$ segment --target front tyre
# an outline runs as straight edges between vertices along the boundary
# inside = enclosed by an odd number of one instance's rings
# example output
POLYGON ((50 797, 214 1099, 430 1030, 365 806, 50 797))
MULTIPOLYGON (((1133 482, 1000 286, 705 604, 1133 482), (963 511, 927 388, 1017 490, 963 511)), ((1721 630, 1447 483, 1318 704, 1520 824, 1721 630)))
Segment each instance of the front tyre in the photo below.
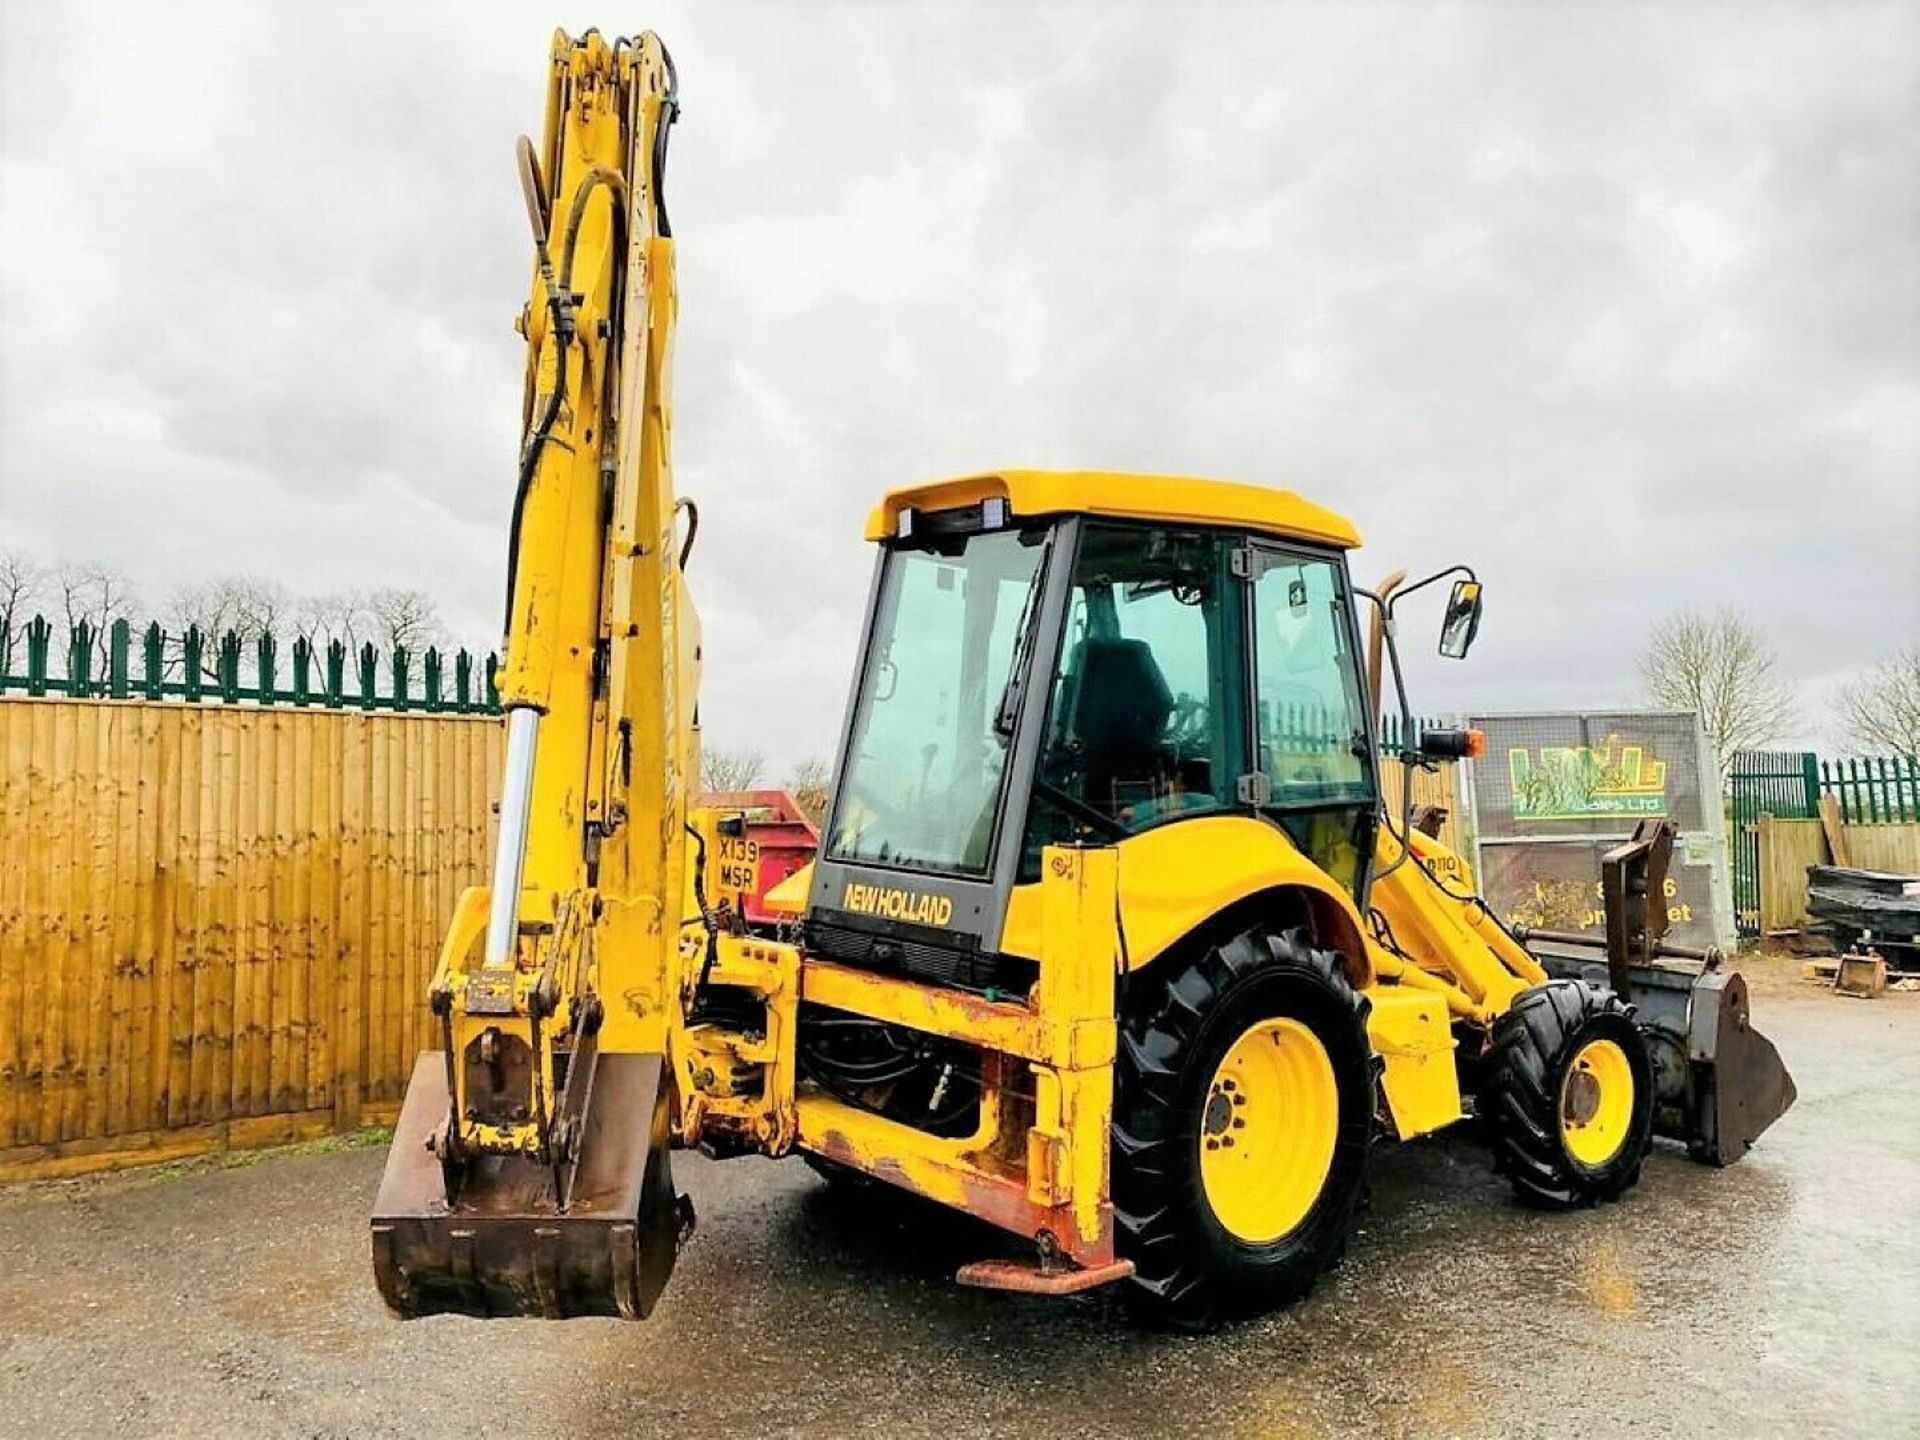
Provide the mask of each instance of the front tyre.
POLYGON ((1140 980, 1145 992, 1129 998, 1117 1055, 1111 1179, 1119 1254, 1135 1263, 1128 1302, 1154 1320, 1184 1329, 1206 1329, 1233 1314, 1278 1306, 1301 1298, 1343 1251, 1363 1179, 1372 1110, 1373 1068, 1365 1027, 1367 1005, 1346 982, 1335 955, 1312 949, 1299 928, 1279 933, 1259 926, 1167 958, 1140 980))
POLYGON ((1573 980, 1556 980, 1523 992, 1493 1026, 1481 1106, 1488 1121, 1497 1169, 1507 1175, 1518 1200, 1542 1208, 1571 1210, 1618 1198, 1638 1180, 1651 1137, 1653 1102, 1652 1067, 1646 1044, 1626 1005, 1612 991, 1573 980))

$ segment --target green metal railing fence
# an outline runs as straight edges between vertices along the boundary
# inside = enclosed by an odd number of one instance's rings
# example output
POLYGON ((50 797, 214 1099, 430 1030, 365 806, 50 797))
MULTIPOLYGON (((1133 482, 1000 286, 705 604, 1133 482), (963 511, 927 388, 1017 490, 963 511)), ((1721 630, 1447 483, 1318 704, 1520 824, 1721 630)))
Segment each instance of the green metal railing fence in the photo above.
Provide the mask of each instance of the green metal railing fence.
POLYGON ((284 671, 280 642, 268 633, 246 639, 231 630, 215 638, 194 627, 170 637, 158 623, 149 624, 137 637, 126 619, 115 620, 104 635, 84 620, 70 626, 64 647, 55 650, 53 624, 37 615, 16 638, 0 634, 0 656, 23 655, 25 669, 14 674, 10 663, 0 664, 0 694, 145 700, 436 713, 497 713, 497 656, 476 657, 463 648, 449 655, 433 646, 417 654, 398 644, 382 655, 370 642, 352 651, 337 639, 320 648, 302 636, 289 646, 284 671), (251 660, 251 684, 243 674, 243 658, 251 660))
POLYGON ((1391 755, 1411 746, 1417 747, 1421 734, 1428 728, 1440 729, 1462 722, 1441 720, 1430 716, 1413 716, 1413 727, 1410 733, 1402 735, 1401 717, 1396 713, 1385 713, 1380 716, 1378 729, 1381 753, 1391 755))
POLYGON ((1920 819, 1920 759, 1908 756, 1854 758, 1819 762, 1819 792, 1836 796, 1844 821, 1849 824, 1904 823, 1920 819))
POLYGON ((1779 752, 1744 750, 1735 753, 1728 775, 1730 869, 1737 934, 1744 939, 1756 938, 1760 931, 1759 819, 1764 814, 1782 818, 1817 817, 1820 791, 1817 757, 1811 752, 1779 752))
POLYGON ((1920 761, 1908 756, 1860 757, 1822 761, 1815 752, 1739 751, 1735 755, 1728 777, 1729 830, 1736 919, 1741 936, 1755 939, 1761 930, 1760 817, 1767 814, 1779 819, 1818 818, 1822 796, 1835 796, 1843 823, 1850 825, 1897 824, 1920 820, 1920 761))

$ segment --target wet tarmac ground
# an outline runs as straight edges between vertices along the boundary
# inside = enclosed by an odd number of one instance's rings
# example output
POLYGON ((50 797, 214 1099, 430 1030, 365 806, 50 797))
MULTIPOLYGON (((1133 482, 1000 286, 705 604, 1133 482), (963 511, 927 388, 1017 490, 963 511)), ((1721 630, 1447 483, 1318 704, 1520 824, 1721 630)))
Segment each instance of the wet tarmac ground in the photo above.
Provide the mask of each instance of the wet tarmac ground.
POLYGON ((902 1199, 869 1204, 831 1192, 798 1162, 675 1160, 701 1223, 650 1323, 394 1321, 379 1307, 368 1269, 364 1216, 384 1157, 377 1147, 21 1188, 0 1194, 0 1434, 371 1436, 1035 1435, 1734 1436, 1920 1436, 1920 994, 1851 1002, 1789 983, 1757 989, 1754 1020, 1776 1039, 1800 1087, 1800 1103, 1741 1165, 1715 1173, 1662 1146, 1625 1203, 1569 1217, 1518 1210, 1466 1138, 1376 1151, 1372 1202, 1345 1261, 1303 1305, 1205 1338, 1135 1330, 1107 1295, 1048 1301, 961 1290, 948 1277, 994 1243, 970 1224, 902 1199))

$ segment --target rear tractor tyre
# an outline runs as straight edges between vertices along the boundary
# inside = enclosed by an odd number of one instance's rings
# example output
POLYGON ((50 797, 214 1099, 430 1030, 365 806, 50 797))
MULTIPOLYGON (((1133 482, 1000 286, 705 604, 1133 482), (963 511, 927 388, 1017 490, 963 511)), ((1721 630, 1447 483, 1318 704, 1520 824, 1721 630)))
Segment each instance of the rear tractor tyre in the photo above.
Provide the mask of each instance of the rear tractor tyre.
POLYGON ((1150 1322, 1203 1331, 1231 1316, 1301 1299, 1343 1252, 1363 1181, 1373 1108, 1374 1066, 1366 1031, 1367 1003, 1347 984, 1336 955, 1311 948, 1302 930, 1255 926, 1220 941, 1199 943, 1140 977, 1142 992, 1129 997, 1119 1035, 1111 1164, 1118 1253, 1136 1265, 1126 1293, 1129 1306, 1150 1322))
POLYGON ((1496 1168, 1507 1176, 1519 1201, 1544 1209, 1575 1209, 1618 1198, 1637 1182, 1652 1133, 1653 1072, 1647 1046, 1626 1005, 1610 990, 1573 980, 1555 980, 1523 992, 1493 1026, 1480 1107, 1492 1143, 1496 1168))

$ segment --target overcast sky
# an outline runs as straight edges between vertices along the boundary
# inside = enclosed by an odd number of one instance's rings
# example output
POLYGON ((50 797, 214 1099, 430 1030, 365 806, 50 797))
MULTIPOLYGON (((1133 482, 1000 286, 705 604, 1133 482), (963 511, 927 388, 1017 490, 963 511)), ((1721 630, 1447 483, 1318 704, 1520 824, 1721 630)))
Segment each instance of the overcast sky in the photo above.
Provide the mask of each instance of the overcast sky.
POLYGON ((520 406, 521 345, 508 326, 525 293, 530 248, 511 158, 516 134, 539 131, 549 28, 652 24, 676 55, 684 104, 668 173, 682 277, 675 446, 679 485, 704 505, 695 576, 707 630, 707 743, 790 758, 827 751, 839 724, 870 561, 859 522, 886 485, 1012 464, 1211 474, 1295 488, 1357 520, 1360 578, 1468 560, 1488 583, 1487 620, 1465 666, 1432 659, 1422 615, 1411 670, 1417 708, 1554 706, 1635 699, 1634 653, 1653 616, 1731 602, 1763 625, 1804 692, 1806 736, 1825 736, 1833 683, 1920 631, 1920 6, 981 7, 630 5, 597 15, 522 5, 37 5, 6 0, 0 30, 0 544, 126 569, 155 607, 180 579, 251 570, 303 591, 414 583, 434 592, 457 632, 486 642, 496 628, 520 406))

